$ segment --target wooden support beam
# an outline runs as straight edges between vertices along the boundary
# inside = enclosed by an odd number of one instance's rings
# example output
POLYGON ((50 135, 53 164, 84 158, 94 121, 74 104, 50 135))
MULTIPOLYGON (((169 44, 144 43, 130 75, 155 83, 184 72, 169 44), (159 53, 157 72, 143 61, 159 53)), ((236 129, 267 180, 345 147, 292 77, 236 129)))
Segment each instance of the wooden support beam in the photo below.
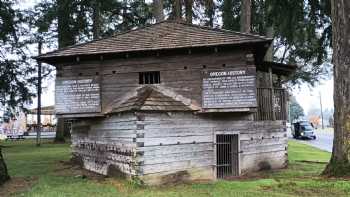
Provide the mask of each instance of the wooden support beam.
POLYGON ((273 121, 276 120, 275 109, 275 100, 274 102, 275 98, 274 94, 273 79, 272 69, 273 68, 269 67, 269 74, 271 94, 271 105, 272 119, 273 121))

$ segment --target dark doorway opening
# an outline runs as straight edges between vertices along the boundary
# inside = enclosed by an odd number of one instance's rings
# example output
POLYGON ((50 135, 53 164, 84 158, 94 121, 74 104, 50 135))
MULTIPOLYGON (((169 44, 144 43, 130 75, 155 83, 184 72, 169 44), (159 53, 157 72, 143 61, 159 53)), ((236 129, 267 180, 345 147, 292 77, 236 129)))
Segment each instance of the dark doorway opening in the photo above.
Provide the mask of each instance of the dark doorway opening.
POLYGON ((222 179, 234 176, 239 176, 239 143, 238 134, 233 134, 235 135, 216 135, 216 144, 217 174, 217 178, 222 179))

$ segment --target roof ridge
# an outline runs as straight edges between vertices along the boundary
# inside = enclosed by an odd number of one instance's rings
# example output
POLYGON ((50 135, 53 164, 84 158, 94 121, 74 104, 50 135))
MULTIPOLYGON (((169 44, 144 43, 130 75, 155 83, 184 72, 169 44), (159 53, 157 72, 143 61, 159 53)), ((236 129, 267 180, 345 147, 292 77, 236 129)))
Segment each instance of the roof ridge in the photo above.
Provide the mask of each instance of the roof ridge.
MULTIPOLYGON (((256 38, 260 38, 268 40, 272 39, 274 39, 266 36, 263 36, 258 34, 250 33, 235 31, 227 29, 221 28, 211 27, 206 25, 202 25, 190 23, 184 22, 186 21, 172 20, 165 20, 168 22, 176 23, 189 26, 198 28, 203 29, 211 30, 215 31, 231 33, 242 35, 249 36, 256 38)), ((163 20, 162 22, 164 22, 163 20)))
POLYGON ((144 86, 137 90, 137 96, 136 94, 137 100, 135 103, 139 109, 144 105, 146 101, 150 96, 154 90, 154 89, 149 86, 144 86))

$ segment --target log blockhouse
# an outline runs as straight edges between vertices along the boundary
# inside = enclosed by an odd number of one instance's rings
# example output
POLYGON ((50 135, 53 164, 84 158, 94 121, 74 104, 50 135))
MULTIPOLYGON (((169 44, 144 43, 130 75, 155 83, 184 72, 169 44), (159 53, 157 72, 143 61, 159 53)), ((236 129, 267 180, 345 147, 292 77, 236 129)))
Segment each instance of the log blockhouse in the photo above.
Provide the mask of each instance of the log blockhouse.
POLYGON ((264 56, 273 39, 260 36, 205 27, 170 21, 164 21, 159 23, 90 42, 69 47, 38 56, 36 60, 52 64, 57 68, 56 89, 56 115, 74 120, 72 127, 72 150, 74 158, 80 161, 84 168, 105 175, 113 175, 138 179, 146 184, 154 185, 178 181, 213 180, 234 176, 238 176, 261 170, 281 168, 287 166, 286 102, 286 91, 274 79, 290 75, 295 70, 295 66, 264 61, 264 56), (270 80, 270 86, 262 86, 256 76, 260 72, 269 72, 271 77, 262 80, 270 80))

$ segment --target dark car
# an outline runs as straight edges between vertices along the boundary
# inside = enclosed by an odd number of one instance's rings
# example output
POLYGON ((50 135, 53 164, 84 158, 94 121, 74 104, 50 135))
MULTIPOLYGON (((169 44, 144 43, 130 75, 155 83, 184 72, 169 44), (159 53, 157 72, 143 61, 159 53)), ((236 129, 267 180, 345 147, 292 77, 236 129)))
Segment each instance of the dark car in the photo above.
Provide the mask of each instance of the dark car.
POLYGON ((294 129, 292 129, 292 134, 294 138, 314 139, 316 139, 315 131, 314 128, 310 122, 306 121, 300 121, 292 124, 294 129))

